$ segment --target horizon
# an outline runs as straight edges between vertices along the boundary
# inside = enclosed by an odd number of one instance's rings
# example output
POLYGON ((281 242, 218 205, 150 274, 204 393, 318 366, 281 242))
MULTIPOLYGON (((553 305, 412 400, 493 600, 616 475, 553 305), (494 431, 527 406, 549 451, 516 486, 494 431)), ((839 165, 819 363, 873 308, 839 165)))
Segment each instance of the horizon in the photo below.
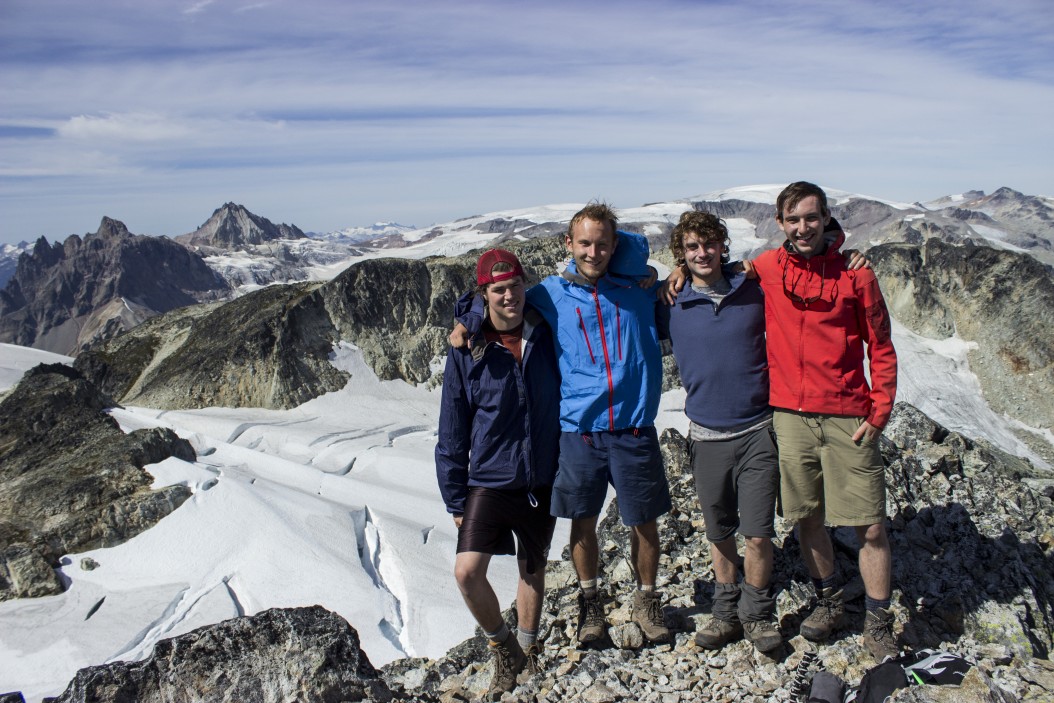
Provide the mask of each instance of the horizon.
POLYGON ((529 7, 474 1, 439 7, 416 0, 404 3, 177 0, 139 5, 11 0, 0 7, 0 244, 93 233, 104 216, 123 221, 132 233, 174 236, 194 231, 224 202, 237 202, 261 217, 320 233, 390 221, 420 228, 476 214, 601 198, 622 210, 742 185, 807 180, 878 198, 910 202, 1005 186, 1031 195, 1054 196, 1047 158, 1054 144, 1042 114, 1054 115, 1054 17, 1039 0, 927 4, 813 0, 791 7, 763 0, 745 2, 539 3, 529 7))

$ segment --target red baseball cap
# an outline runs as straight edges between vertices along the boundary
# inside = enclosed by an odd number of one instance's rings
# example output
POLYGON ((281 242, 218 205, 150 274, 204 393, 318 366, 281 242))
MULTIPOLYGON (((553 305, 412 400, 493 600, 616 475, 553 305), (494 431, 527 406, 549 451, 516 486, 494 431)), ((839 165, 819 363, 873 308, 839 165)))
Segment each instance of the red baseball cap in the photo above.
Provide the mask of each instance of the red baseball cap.
POLYGON ((493 249, 485 252, 479 259, 477 265, 477 285, 483 285, 500 282, 518 276, 525 277, 522 267, 516 256, 507 250, 499 249, 493 249), (512 266, 513 270, 492 275, 491 271, 496 263, 505 263, 512 266))

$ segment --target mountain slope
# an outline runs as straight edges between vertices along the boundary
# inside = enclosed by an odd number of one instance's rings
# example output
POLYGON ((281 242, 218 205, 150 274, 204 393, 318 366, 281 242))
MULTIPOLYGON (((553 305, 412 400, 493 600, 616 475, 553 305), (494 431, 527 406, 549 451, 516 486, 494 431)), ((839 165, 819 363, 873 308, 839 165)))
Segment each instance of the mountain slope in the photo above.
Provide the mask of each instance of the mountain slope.
POLYGON ((50 246, 44 238, 39 239, 31 251, 20 256, 15 274, 0 294, 0 341, 39 348, 63 354, 75 354, 93 342, 132 328, 153 315, 206 300, 212 300, 229 295, 230 287, 190 251, 164 238, 132 235, 120 221, 104 217, 98 231, 81 237, 74 235, 50 246))

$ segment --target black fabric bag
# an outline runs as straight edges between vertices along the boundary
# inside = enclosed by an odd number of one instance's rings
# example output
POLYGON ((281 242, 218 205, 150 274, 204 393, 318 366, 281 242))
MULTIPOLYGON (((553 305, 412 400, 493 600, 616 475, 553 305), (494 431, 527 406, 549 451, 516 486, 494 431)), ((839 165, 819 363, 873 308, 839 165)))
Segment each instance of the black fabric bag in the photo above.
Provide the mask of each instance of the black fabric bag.
POLYGON ((842 703, 846 687, 845 683, 836 675, 825 671, 819 671, 813 676, 806 703, 842 703))
POLYGON ((859 687, 844 700, 856 703, 881 703, 897 689, 908 687, 909 683, 903 665, 897 661, 887 661, 867 671, 862 678, 859 687))

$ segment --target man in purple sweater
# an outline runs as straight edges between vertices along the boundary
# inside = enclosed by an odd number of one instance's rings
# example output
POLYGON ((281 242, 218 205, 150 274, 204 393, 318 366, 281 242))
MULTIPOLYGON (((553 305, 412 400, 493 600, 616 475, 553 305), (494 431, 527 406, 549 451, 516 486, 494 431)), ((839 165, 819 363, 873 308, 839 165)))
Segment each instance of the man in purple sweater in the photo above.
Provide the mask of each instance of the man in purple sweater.
POLYGON ((698 497, 711 547, 715 584, 711 621, 696 633, 695 642, 706 649, 717 649, 745 634, 759 652, 771 652, 783 643, 775 619, 775 602, 771 586, 775 508, 779 473, 777 455, 771 428, 763 298, 759 284, 728 266, 728 233, 725 224, 713 214, 693 210, 683 213, 669 243, 675 258, 690 273, 690 283, 680 291, 673 306, 657 312, 660 335, 669 337, 687 395, 685 411, 690 420, 689 449, 698 497), (745 553, 741 560, 736 543, 736 531, 744 537, 745 553), (737 579, 739 563, 743 566, 743 582, 737 579))

